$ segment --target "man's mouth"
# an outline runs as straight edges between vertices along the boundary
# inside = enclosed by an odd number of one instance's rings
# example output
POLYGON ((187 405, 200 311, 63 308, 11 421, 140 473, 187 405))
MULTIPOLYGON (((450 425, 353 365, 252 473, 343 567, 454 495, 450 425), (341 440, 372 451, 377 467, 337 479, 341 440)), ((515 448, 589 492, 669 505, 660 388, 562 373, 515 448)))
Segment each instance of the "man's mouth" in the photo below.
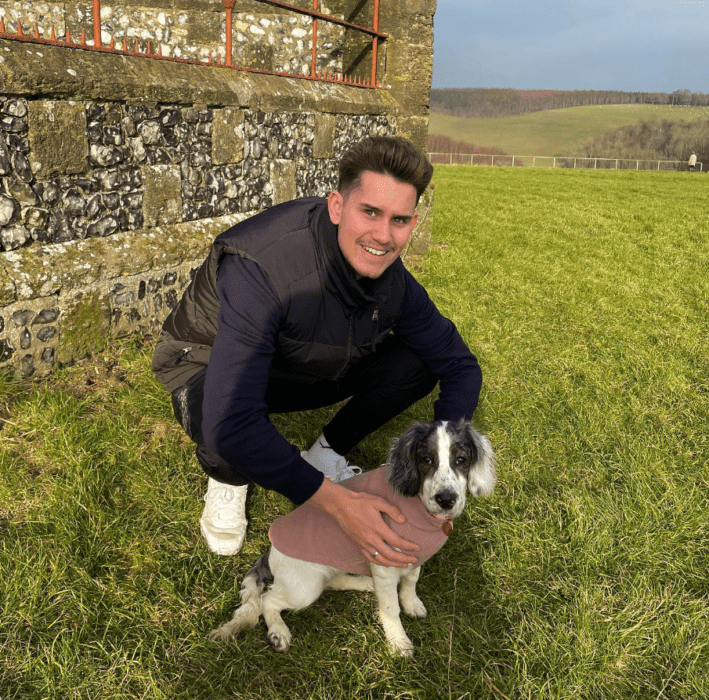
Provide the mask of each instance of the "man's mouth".
POLYGON ((365 245, 363 245, 364 250, 373 255, 380 257, 385 255, 385 254, 389 251, 376 249, 365 245))

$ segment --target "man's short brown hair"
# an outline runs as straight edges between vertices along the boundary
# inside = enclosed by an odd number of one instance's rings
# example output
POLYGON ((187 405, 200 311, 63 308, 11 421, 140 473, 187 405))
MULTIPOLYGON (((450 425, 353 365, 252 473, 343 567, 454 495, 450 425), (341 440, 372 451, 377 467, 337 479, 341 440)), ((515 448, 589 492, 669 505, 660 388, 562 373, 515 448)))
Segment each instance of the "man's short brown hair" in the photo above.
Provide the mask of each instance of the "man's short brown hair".
POLYGON ((384 136, 374 136, 363 139, 347 151, 340 160, 338 190, 343 194, 358 184, 361 174, 365 171, 371 171, 382 174, 387 174, 400 181, 413 186, 416 190, 418 200, 429 184, 434 170, 424 153, 410 142, 400 137, 384 136))

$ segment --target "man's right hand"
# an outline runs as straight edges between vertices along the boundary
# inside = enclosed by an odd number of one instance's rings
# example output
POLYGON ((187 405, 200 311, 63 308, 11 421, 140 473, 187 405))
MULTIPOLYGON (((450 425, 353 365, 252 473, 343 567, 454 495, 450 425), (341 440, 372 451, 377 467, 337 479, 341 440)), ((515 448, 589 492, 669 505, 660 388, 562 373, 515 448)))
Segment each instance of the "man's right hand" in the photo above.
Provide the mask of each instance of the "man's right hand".
POLYGON ((331 514, 348 536, 358 545, 368 561, 385 566, 405 567, 410 563, 415 563, 416 558, 406 553, 419 550, 419 546, 400 537, 387 525, 382 516, 383 512, 400 524, 407 520, 396 506, 377 496, 364 492, 354 492, 325 478, 319 490, 307 501, 331 514), (397 551, 394 547, 403 551, 397 551))

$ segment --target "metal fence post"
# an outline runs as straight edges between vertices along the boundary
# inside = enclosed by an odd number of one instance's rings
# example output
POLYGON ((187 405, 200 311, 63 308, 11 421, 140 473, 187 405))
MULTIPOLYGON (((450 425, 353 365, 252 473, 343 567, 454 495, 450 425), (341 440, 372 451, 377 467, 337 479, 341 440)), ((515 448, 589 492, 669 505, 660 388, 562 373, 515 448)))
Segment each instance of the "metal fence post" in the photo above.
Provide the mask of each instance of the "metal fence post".
MULTIPOLYGON (((377 60, 378 38, 375 34, 372 41, 372 54, 371 77, 371 84, 374 88, 378 85, 377 80, 377 60)), ((378 32, 379 20, 379 0, 374 0, 373 21, 372 29, 376 32, 378 32)))
MULTIPOLYGON (((312 36, 311 59, 311 76, 315 77, 317 73, 317 37, 318 21, 316 17, 313 17, 312 24, 312 36)), ((318 12, 318 0, 313 0, 313 12, 318 12)))
POLYGON ((101 47, 102 43, 101 36, 101 5, 100 0, 93 0, 93 31, 94 47, 101 47))
POLYGON ((232 12, 235 4, 235 0, 222 0, 222 3, 226 10, 225 25, 226 34, 225 55, 225 62, 226 66, 232 66, 232 40, 233 20, 232 12))

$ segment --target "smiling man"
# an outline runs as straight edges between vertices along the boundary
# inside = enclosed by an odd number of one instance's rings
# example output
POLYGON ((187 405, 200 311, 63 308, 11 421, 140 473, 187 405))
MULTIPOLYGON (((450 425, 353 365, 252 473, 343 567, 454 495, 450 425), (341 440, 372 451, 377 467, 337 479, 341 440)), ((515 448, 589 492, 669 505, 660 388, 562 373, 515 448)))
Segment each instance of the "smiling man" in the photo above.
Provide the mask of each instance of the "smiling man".
POLYGON ((481 385, 481 368, 451 322, 440 314, 424 290, 403 266, 400 257, 417 221, 416 203, 431 180, 432 168, 423 154, 410 143, 398 137, 371 137, 354 146, 341 160, 338 187, 327 199, 307 198, 284 203, 244 221, 220 235, 177 306, 166 319, 153 359, 153 371, 171 393, 174 413, 196 446, 197 458, 209 478, 200 529, 211 551, 232 555, 240 550, 246 529, 245 499, 249 483, 279 492, 297 504, 309 501, 332 515, 370 561, 400 567, 416 560, 410 553, 418 547, 400 537, 384 522, 383 513, 402 523, 405 517, 391 503, 371 494, 353 492, 337 483, 361 471, 348 465, 345 455, 360 441, 440 385, 440 395, 434 405, 434 420, 470 419, 476 406, 481 385), (304 411, 345 401, 308 452, 301 452, 282 437, 268 417, 273 413, 304 411))

